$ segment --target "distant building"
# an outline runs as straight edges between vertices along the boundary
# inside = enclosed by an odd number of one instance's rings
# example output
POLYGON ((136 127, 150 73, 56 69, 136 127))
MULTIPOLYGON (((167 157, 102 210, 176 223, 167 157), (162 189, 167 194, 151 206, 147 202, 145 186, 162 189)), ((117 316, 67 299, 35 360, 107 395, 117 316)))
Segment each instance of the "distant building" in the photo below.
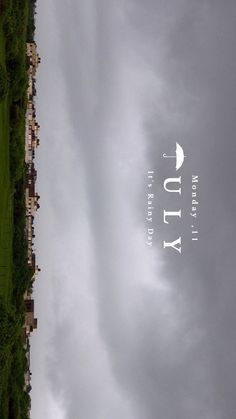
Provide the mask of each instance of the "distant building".
POLYGON ((25 301, 26 311, 24 328, 25 330, 25 335, 27 336, 35 329, 37 329, 37 318, 34 317, 34 300, 29 298, 30 299, 26 298, 25 301))
POLYGON ((28 69, 29 75, 29 76, 34 77, 36 73, 38 65, 40 64, 41 60, 41 59, 38 53, 37 52, 37 46, 35 42, 30 42, 32 43, 27 43, 26 52, 28 57, 29 67, 29 71, 28 69))
MULTIPOLYGON (((34 217, 35 213, 39 207, 39 201, 40 197, 36 190, 37 172, 34 165, 35 152, 40 143, 38 136, 40 127, 36 119, 36 109, 34 99, 36 92, 36 74, 37 68, 41 60, 37 51, 37 46, 35 42, 26 43, 26 53, 28 61, 28 78, 26 119, 25 140, 25 152, 26 174, 25 194, 26 216, 26 224, 25 231, 27 243, 27 248, 28 264, 32 269, 32 276, 31 281, 34 281, 40 270, 36 262, 36 256, 33 247, 33 240, 35 236, 34 231, 34 217)), ((31 290, 27 290, 24 295, 24 298, 26 310, 25 317, 25 321, 23 329, 24 339, 25 344, 29 345, 28 338, 33 330, 37 328, 37 320, 34 316, 34 301, 31 297, 31 290)), ((30 388, 30 369, 28 365, 28 369, 25 376, 25 385, 27 389, 30 388)))

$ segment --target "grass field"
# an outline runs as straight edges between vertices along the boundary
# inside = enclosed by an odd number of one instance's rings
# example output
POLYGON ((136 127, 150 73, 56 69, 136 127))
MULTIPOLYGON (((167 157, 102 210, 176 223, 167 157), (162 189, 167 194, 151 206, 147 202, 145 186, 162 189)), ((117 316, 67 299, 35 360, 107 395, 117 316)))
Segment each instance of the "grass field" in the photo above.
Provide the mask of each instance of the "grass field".
MULTIPOLYGON (((12 208, 12 200, 9 164, 9 110, 8 97, 2 102, 0 102, 0 295, 8 302, 11 296, 12 272, 12 239, 13 231, 12 208)), ((4 360, 3 358, 4 365, 1 369, 0 392, 2 400, 7 400, 6 394, 11 361, 8 351, 6 350, 4 360)), ((0 63, 5 65, 5 41, 1 21, 0 24, 0 63)), ((1 412, 6 410, 7 406, 1 406, 1 412)))
MULTIPOLYGON (((11 298, 10 297, 12 268, 12 212, 12 199, 9 164, 9 112, 8 97, 2 102, 0 102, 0 295, 7 299, 11 298)), ((5 41, 1 21, 0 24, 0 62, 5 66, 5 41)))

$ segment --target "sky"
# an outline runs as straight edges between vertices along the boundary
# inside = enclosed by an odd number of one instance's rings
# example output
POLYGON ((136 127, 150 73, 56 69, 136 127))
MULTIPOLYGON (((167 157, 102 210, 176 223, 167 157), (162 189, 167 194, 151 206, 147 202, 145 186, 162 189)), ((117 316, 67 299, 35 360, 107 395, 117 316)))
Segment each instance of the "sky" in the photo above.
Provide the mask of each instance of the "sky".
POLYGON ((35 284, 34 294, 38 328, 31 337, 32 419, 235 419, 236 334, 235 225, 236 201, 235 197, 236 67, 236 3, 232 0, 145 0, 42 0, 38 2, 36 39, 42 60, 37 76, 37 117, 41 127, 36 162, 38 173, 37 189, 41 197, 36 222, 36 252, 41 271, 35 284), (163 153, 174 154, 176 141, 182 146, 186 157, 180 170, 176 172, 174 160, 163 158, 163 153), (164 180, 181 176, 181 194, 166 192, 163 187, 164 180), (196 220, 192 215, 192 175, 198 176, 196 220), (173 249, 163 249, 163 242, 174 240, 181 236, 181 254, 173 249), (147 220, 148 193, 152 190, 154 205, 151 225, 147 220), (170 216, 168 225, 163 222, 163 210, 181 212, 181 218, 170 216), (147 230, 150 226, 154 230, 152 246, 147 244, 147 230), (197 241, 190 240, 193 222, 199 232, 197 241), (147 173, 154 170, 154 182, 149 190, 147 173))

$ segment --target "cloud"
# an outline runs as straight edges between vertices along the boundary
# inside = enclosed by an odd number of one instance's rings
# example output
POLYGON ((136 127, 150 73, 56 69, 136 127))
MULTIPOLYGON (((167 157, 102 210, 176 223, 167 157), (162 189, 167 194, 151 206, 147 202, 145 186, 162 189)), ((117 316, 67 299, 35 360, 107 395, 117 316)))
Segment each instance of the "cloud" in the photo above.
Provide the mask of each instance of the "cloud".
MULTIPOLYGON (((232 389, 235 373, 234 293, 234 216, 235 200, 232 193, 235 170, 234 160, 235 98, 233 88, 235 84, 234 29, 235 3, 171 1, 96 2, 91 0, 87 2, 40 2, 37 38, 43 61, 38 78, 38 115, 41 125, 42 144, 38 156, 41 209, 37 222, 37 253, 43 270, 36 287, 36 305, 39 317, 39 331, 32 337, 33 393, 33 418, 42 418, 42 408, 58 409, 49 417, 77 418, 104 418, 167 419, 234 418, 235 407, 232 389), (162 192, 162 181, 172 168, 161 160, 162 152, 169 152, 179 138, 187 155, 183 171, 184 193, 179 202, 162 192), (165 254, 160 244, 167 233, 162 222, 162 210, 173 206, 184 208, 183 255, 165 254), (191 175, 199 172, 200 201, 199 218, 201 243, 195 248, 185 245, 189 239, 191 175), (146 177, 148 169, 156 169, 154 189, 157 197, 155 212, 155 246, 151 249, 146 246, 146 177), (41 406, 44 394, 48 394, 45 405, 41 406), (48 43, 44 35, 49 33, 48 43)), ((178 234, 180 226, 176 222, 171 229, 172 234, 178 234)))

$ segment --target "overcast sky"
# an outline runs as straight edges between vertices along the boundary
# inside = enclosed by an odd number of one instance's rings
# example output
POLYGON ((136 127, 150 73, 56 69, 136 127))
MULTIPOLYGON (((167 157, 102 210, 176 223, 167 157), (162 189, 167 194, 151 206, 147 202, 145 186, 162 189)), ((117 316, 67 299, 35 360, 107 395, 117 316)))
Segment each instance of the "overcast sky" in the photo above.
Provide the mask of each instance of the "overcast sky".
POLYGON ((36 220, 37 233, 36 248, 38 262, 42 270, 35 285, 35 305, 39 328, 31 337, 32 401, 32 419, 235 419, 236 335, 235 223, 236 203, 235 195, 236 159, 236 4, 234 0, 66 0, 39 0, 37 11, 37 43, 42 60, 37 77, 37 115, 41 128, 41 144, 37 153, 38 187, 41 207, 36 220), (147 245, 147 170, 155 170, 152 190, 155 195, 152 226, 155 230, 152 247, 147 245), (197 218, 195 224, 199 231, 198 242, 191 242, 191 175, 199 175, 197 218), (162 153, 173 154, 177 140, 182 146, 186 156, 183 167, 176 173, 173 160, 163 159, 162 153), (181 176, 183 194, 167 193, 163 188, 164 178, 181 176), (182 235, 182 255, 172 249, 163 249, 163 241, 175 239, 182 235), (163 223, 163 208, 182 212, 182 219, 171 220, 169 225, 163 223))

